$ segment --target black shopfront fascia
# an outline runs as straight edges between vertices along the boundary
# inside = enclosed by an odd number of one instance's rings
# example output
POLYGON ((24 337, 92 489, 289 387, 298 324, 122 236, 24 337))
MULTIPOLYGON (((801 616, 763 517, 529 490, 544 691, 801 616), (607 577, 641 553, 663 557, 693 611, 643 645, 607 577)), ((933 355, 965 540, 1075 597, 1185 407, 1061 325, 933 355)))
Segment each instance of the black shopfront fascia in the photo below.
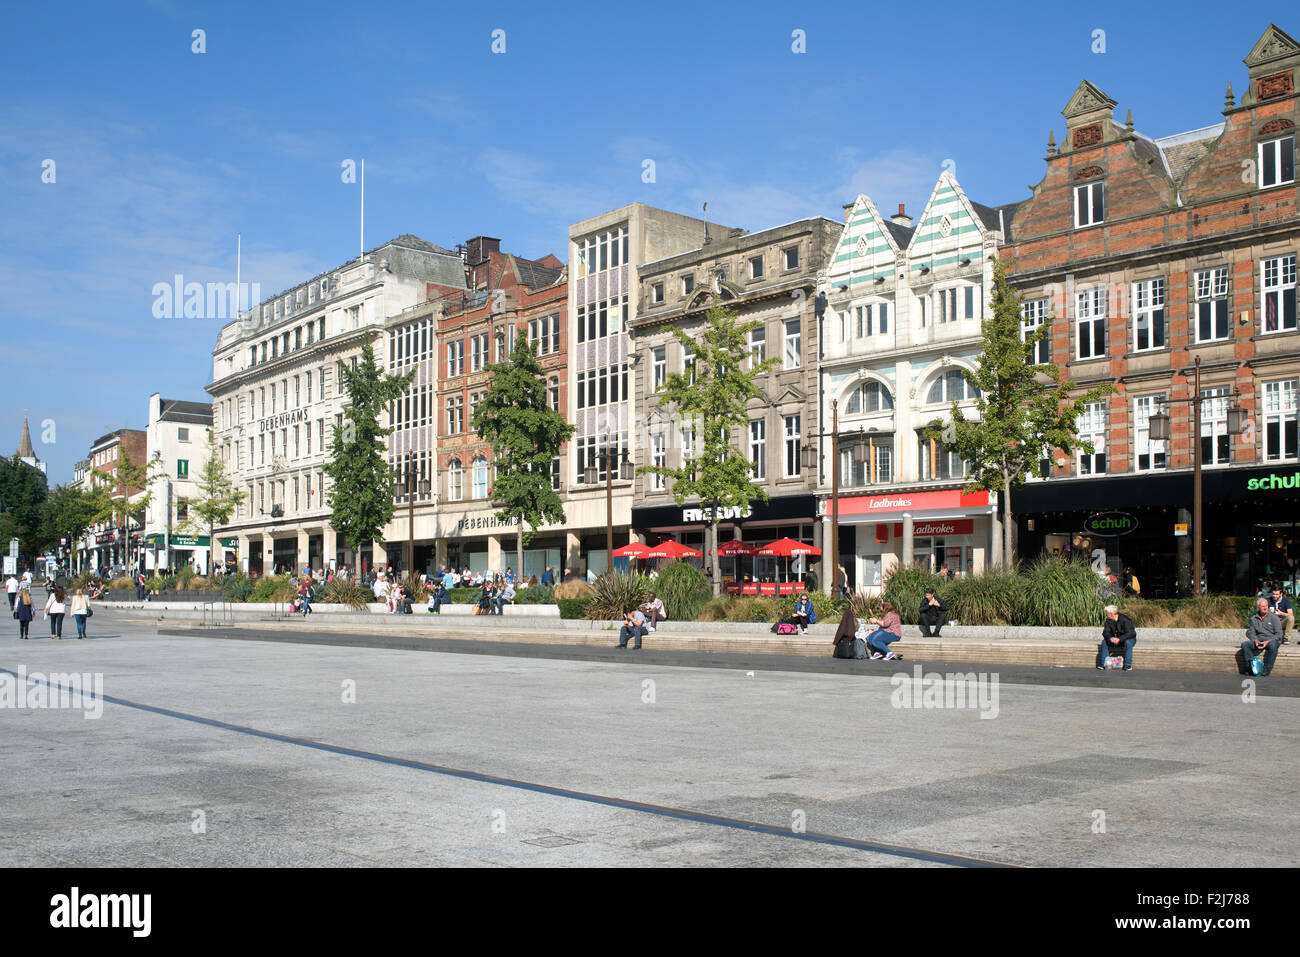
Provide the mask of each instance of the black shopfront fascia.
MULTIPOLYGON (((1174 535, 1175 522, 1191 522, 1193 474, 1185 471, 1167 474, 1143 473, 1085 479, 1036 481, 1012 492, 1012 509, 1018 529, 1018 552, 1028 559, 1045 548, 1046 535, 1071 535, 1084 531, 1084 520, 1093 513, 1126 512, 1139 522, 1133 534, 1106 537, 1093 534, 1094 545, 1105 548, 1114 570, 1135 566, 1144 579, 1143 594, 1150 597, 1174 597, 1182 592, 1176 579, 1189 580, 1191 539, 1174 535)), ((1250 594, 1266 578, 1278 578, 1281 562, 1257 553, 1256 542, 1263 526, 1300 524, 1300 469, 1294 462, 1265 466, 1218 468, 1203 471, 1203 560, 1210 590, 1250 594)))
MULTIPOLYGON (((817 514, 817 500, 815 495, 774 496, 767 501, 751 500, 748 515, 741 517, 722 517, 720 525, 744 525, 753 522, 789 521, 795 522, 816 520, 817 514)), ((683 505, 632 507, 631 520, 632 527, 639 531, 686 526, 706 527, 710 524, 708 507, 695 502, 688 502, 683 505)), ((730 512, 724 509, 723 516, 730 516, 730 512)))

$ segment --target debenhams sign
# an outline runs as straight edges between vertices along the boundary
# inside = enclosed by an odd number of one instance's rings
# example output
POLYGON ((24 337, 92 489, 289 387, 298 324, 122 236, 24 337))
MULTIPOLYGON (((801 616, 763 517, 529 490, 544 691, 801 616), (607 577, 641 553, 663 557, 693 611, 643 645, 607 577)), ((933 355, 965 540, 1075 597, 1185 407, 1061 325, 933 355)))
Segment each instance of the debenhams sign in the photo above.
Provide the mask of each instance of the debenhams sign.
POLYGON ((294 424, 308 422, 307 408, 300 408, 275 415, 259 420, 259 432, 272 430, 294 424))

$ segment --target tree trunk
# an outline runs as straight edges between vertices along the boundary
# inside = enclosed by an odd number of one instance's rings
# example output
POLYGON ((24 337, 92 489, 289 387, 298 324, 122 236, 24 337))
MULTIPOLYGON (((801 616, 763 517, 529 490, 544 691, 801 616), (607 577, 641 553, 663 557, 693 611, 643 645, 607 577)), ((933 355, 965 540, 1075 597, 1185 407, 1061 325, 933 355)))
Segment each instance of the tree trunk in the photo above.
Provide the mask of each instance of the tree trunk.
POLYGON ((1004 500, 1005 498, 1003 529, 1002 531, 1003 539, 1004 563, 1007 571, 1014 570, 1015 540, 1015 530, 1010 498, 1011 488, 1010 478, 1004 475, 1004 500))
MULTIPOLYGON (((517 548, 516 583, 521 584, 524 579, 524 519, 522 515, 520 518, 520 529, 517 539, 517 548)), ((612 555, 611 557, 611 568, 612 566, 612 555)))
MULTIPOLYGON (((717 597, 721 595, 720 562, 718 554, 718 506, 716 502, 712 511, 711 524, 712 553, 711 558, 713 596, 717 597)), ((706 550, 710 545, 706 543, 706 550)))

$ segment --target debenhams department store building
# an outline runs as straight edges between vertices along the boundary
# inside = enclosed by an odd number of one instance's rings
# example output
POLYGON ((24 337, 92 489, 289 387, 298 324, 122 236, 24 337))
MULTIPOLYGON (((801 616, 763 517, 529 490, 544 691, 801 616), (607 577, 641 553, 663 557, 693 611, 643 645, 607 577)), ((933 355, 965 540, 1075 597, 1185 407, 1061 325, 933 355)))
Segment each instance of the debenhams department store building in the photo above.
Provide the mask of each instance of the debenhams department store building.
POLYGON ((213 399, 213 426, 228 475, 246 499, 219 534, 225 545, 225 559, 244 571, 260 573, 354 564, 359 550, 363 569, 385 561, 382 545, 345 542, 329 525, 324 468, 335 427, 342 424, 341 363, 354 367, 368 336, 382 344, 384 320, 430 298, 430 293, 464 289, 464 266, 458 254, 406 234, 349 262, 264 301, 222 328, 213 356, 213 381, 206 387, 213 399))

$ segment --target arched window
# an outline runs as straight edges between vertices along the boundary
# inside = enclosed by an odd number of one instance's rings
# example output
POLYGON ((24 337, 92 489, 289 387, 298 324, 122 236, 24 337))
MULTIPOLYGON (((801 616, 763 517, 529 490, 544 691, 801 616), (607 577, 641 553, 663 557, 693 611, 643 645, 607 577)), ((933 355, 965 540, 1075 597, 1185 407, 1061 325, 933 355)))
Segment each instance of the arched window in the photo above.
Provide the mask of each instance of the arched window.
POLYGON ((472 496, 476 499, 486 498, 488 494, 489 471, 486 459, 480 456, 473 459, 473 487, 472 496))
POLYGON ((967 382, 960 368, 950 368, 934 379, 928 391, 926 399, 926 404, 941 404, 953 401, 962 401, 977 398, 980 394, 979 390, 973 385, 967 382))
POLYGON ((448 466, 448 498, 452 501, 460 501, 463 495, 463 466, 459 459, 455 459, 448 466))
POLYGON ((846 412, 850 414, 871 413, 892 410, 894 406, 892 396, 887 387, 878 382, 870 381, 862 384, 853 391, 848 400, 846 412))

